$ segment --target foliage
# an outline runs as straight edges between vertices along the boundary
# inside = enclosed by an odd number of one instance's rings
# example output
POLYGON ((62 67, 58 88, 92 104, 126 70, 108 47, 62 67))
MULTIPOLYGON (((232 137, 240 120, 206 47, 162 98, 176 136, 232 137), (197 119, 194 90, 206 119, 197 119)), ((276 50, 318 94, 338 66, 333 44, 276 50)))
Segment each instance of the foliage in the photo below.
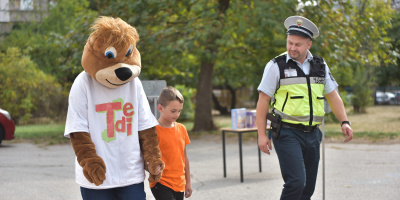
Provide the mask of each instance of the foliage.
POLYGON ((286 1, 250 1, 246 2, 240 1, 232 1, 229 8, 225 22, 225 27, 223 31, 223 37, 218 42, 222 43, 219 49, 213 82, 216 85, 228 85, 234 88, 245 86, 252 86, 257 87, 260 82, 262 77, 259 73, 264 71, 264 68, 267 62, 276 56, 285 51, 286 34, 283 26, 283 22, 291 11, 294 15, 295 4, 284 2, 286 1), (252 76, 257 73, 259 76, 252 76))
POLYGON ((284 40, 285 36, 282 24, 288 12, 293 12, 295 7, 290 1, 242 1, 236 0, 214 1, 198 0, 174 1, 140 0, 133 2, 125 2, 106 0, 95 0, 91 2, 91 7, 97 10, 103 15, 110 15, 116 17, 120 17, 136 27, 142 38, 138 48, 142 55, 143 71, 142 76, 151 79, 164 78, 170 85, 183 84, 192 88, 197 87, 195 122, 194 129, 201 129, 208 130, 214 128, 213 124, 208 123, 211 119, 211 99, 212 85, 228 85, 234 87, 257 85, 261 79, 261 75, 253 79, 252 74, 259 74, 268 60, 284 50, 284 40), (272 46, 277 46, 281 43, 282 47, 274 48, 268 48, 272 46))
POLYGON ((338 83, 343 87, 349 86, 353 87, 353 96, 352 101, 355 112, 364 112, 366 107, 372 103, 371 95, 375 76, 374 72, 376 68, 384 64, 394 63, 395 58, 390 51, 390 39, 387 34, 387 30, 391 27, 390 21, 394 12, 390 7, 390 2, 375 0, 359 0, 355 1, 345 0, 340 1, 332 0, 318 2, 316 6, 305 6, 299 10, 306 16, 313 16, 314 23, 318 24, 319 28, 322 32, 321 36, 316 39, 315 42, 322 45, 313 45, 312 52, 316 52, 323 57, 328 64, 338 83))
POLYGON ((75 77, 82 69, 80 66, 81 54, 88 35, 89 28, 96 14, 95 12, 88 12, 85 8, 89 5, 87 1, 77 0, 58 0, 54 7, 51 7, 48 14, 41 23, 29 22, 20 24, 20 28, 12 30, 10 34, 1 42, 0 51, 4 52, 11 47, 17 47, 23 50, 30 49, 29 54, 33 62, 35 62, 42 71, 54 75, 60 83, 68 85, 73 81, 75 77))
POLYGON ((23 55, 18 48, 9 48, 6 53, 0 53, 0 104, 2 108, 8 110, 11 114, 15 122, 26 122, 32 117, 39 117, 43 116, 52 117, 57 117, 59 108, 66 104, 66 97, 62 93, 62 88, 55 78, 41 71, 34 62, 30 60, 29 56, 23 55))
POLYGON ((77 74, 81 72, 82 68, 80 64, 82 51, 87 38, 90 26, 95 17, 96 13, 85 9, 88 5, 87 1, 77 0, 58 0, 54 6, 50 8, 46 16, 41 23, 32 22, 22 23, 0 42, 0 52, 4 53, 4 57, 12 57, 16 60, 10 60, 10 63, 2 63, 3 69, 9 68, 14 70, 5 73, 9 81, 13 81, 20 80, 19 85, 14 85, 10 82, 1 86, 13 91, 8 93, 2 91, 0 96, 2 101, 6 102, 8 107, 12 108, 12 114, 16 121, 26 122, 31 117, 64 117, 66 112, 68 95, 69 89, 77 74), (17 50, 11 50, 13 55, 6 54, 7 51, 16 47, 24 51, 23 55, 19 55, 17 50), (24 70, 24 65, 31 69, 30 74, 24 70), (14 62, 22 66, 20 67, 14 67, 14 62))
POLYGON ((388 31, 388 36, 390 36, 391 40, 391 45, 390 52, 395 58, 396 56, 396 63, 391 63, 387 65, 384 65, 376 69, 377 79, 377 85, 379 86, 400 85, 400 53, 399 55, 400 49, 400 12, 396 12, 396 14, 391 21, 392 22, 392 26, 388 31))
MULTIPOLYGON (((0 42, 0 52, 4 53, 12 47, 19 47, 41 71, 54 77, 63 86, 63 91, 56 93, 66 95, 76 75, 82 71, 80 63, 82 51, 90 31, 90 26, 98 15, 119 17, 136 27, 140 35, 138 48, 142 56, 142 79, 162 79, 167 81, 169 85, 182 85, 182 91, 190 91, 197 86, 196 108, 208 114, 195 118, 195 127, 199 127, 198 122, 212 122, 211 109, 211 92, 212 86, 230 87, 234 89, 241 87, 257 88, 262 76, 263 69, 268 61, 285 50, 286 31, 283 25, 284 20, 290 15, 302 15, 312 20, 320 29, 321 35, 313 41, 311 52, 323 57, 341 87, 353 87, 353 100, 355 110, 362 111, 371 103, 371 94, 376 74, 392 78, 377 79, 379 84, 397 83, 400 63, 394 64, 399 55, 399 17, 391 19, 393 14, 388 1, 372 0, 328 0, 324 1, 292 0, 249 1, 235 0, 169 0, 147 0, 125 1, 101 0, 57 0, 42 22, 21 24, 0 42)), ((214 127, 209 124, 200 126, 207 129, 214 127)), ((255 89, 254 98, 258 95, 255 89)), ((43 109, 37 106, 36 110, 43 109)), ((26 106, 30 104, 27 99, 26 106)))
MULTIPOLYGON (((359 73, 355 73, 353 77, 358 81, 353 85, 353 89, 352 87, 354 93, 351 98, 351 103, 352 101, 354 111, 357 113, 365 113, 366 111, 367 106, 371 105, 373 101, 373 92, 372 88, 373 82, 371 81, 372 77, 372 74, 359 73), (368 78, 364 77, 368 75, 368 78)), ((359 68, 362 66, 358 66, 357 70, 354 71, 363 71, 359 68)))
POLYGON ((195 94, 195 89, 181 85, 175 85, 175 88, 179 90, 184 98, 183 110, 181 112, 181 116, 180 114, 179 120, 184 121, 188 121, 193 120, 194 116, 194 105, 193 101, 195 94))

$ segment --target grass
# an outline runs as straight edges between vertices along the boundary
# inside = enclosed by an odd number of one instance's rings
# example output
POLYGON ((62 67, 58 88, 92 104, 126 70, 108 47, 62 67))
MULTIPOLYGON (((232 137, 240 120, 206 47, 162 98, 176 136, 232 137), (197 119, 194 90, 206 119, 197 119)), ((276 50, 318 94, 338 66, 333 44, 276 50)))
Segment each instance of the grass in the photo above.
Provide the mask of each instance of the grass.
MULTIPOLYGON (((400 142, 400 106, 375 106, 367 108, 367 114, 348 114, 348 119, 352 122, 352 126, 354 133, 354 140, 358 140, 364 142, 400 142)), ((40 124, 36 125, 27 125, 17 126, 15 134, 16 137, 15 142, 24 141, 32 141, 33 143, 50 145, 53 144, 62 144, 69 143, 69 140, 63 136, 65 124, 40 124)), ((326 137, 328 141, 340 141, 344 139, 341 131, 339 123, 327 123, 325 125, 326 137)), ((189 132, 190 136, 194 138, 204 135, 221 135, 219 130, 198 133, 190 131, 193 127, 193 122, 183 122, 189 132)), ((230 116, 214 116, 213 119, 216 125, 221 128, 231 126, 230 116)), ((257 133, 243 134, 243 140, 257 139, 257 133)))
MULTIPOLYGON (((352 124, 352 128, 354 133, 354 138, 357 139, 358 138, 367 139, 370 141, 375 142, 399 139, 400 131, 400 106, 388 105, 383 105, 379 106, 374 106, 367 108, 367 114, 348 114, 348 117, 352 124)), ((341 132, 340 125, 337 123, 329 123, 325 125, 326 136, 333 139, 338 138, 342 138, 343 136, 341 132)))
POLYGON ((68 143, 69 139, 63 136, 64 132, 65 124, 40 124, 36 125, 27 125, 17 126, 16 129, 15 133, 16 141, 31 141, 36 144, 59 144, 68 143))

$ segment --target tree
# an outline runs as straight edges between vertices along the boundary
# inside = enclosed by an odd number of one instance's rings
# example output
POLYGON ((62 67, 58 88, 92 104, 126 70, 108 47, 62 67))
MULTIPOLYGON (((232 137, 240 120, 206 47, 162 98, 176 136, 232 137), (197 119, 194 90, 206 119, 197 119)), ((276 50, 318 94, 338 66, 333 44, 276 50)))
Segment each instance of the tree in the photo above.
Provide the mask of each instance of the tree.
MULTIPOLYGON (((268 61, 285 51, 286 36, 285 29, 283 25, 284 20, 288 17, 287 13, 294 13, 296 6, 290 2, 280 1, 232 1, 232 5, 228 11, 225 28, 223 32, 223 38, 218 57, 215 69, 215 75, 213 80, 213 84, 218 87, 228 89, 231 94, 231 108, 235 108, 236 98, 236 91, 241 87, 254 88, 253 99, 258 99, 258 93, 255 88, 257 88, 261 80, 264 68, 268 61)), ((217 106, 218 102, 214 101, 217 106)))
POLYGON ((178 83, 197 88, 195 115, 194 131, 202 131, 214 129, 211 112, 212 91, 213 83, 218 85, 222 84, 237 87, 254 83, 261 79, 260 73, 268 60, 274 57, 271 55, 284 50, 280 48, 266 48, 273 43, 281 42, 284 37, 284 32, 281 27, 282 36, 276 37, 277 27, 283 25, 285 9, 294 4, 278 1, 242 1, 218 0, 208 1, 204 0, 194 1, 158 1, 146 0, 131 2, 120 2, 104 0, 97 0, 91 2, 91 7, 96 9, 102 14, 122 18, 137 28, 141 38, 139 45, 139 50, 142 54, 143 72, 145 77, 153 79, 164 78, 171 85, 178 83), (252 73, 258 75, 256 79, 252 79, 252 73))
MULTIPOLYGON (((346 1, 328 0, 326 1, 319 1, 316 5, 306 6, 299 10, 307 16, 313 16, 314 21, 322 32, 321 36, 315 40, 319 45, 313 45, 313 52, 316 52, 324 58, 328 64, 337 81, 342 87, 350 85, 353 89, 353 94, 352 104, 355 112, 365 112, 365 108, 372 103, 372 89, 375 82, 374 70, 383 63, 394 63, 395 57, 390 53, 390 38, 387 37, 387 31, 391 26, 390 22, 393 12, 390 6, 390 2, 375 0, 368 0, 346 1)), ((302 2, 306 5, 306 0, 302 2)))
POLYGON ((24 55, 18 48, 9 48, 6 53, 0 53, 0 105, 5 109, 12 113, 13 119, 16 123, 21 122, 27 122, 32 116, 37 117, 42 117, 44 116, 57 118, 59 114, 58 110, 60 106, 67 105, 66 100, 67 99, 66 95, 62 93, 62 88, 55 78, 41 71, 35 63, 30 60, 29 56, 24 55))
POLYGON ((50 9, 41 23, 32 22, 22 23, 0 42, 0 50, 2 59, 0 64, 2 68, 0 84, 0 100, 2 107, 7 108, 12 112, 15 121, 27 122, 31 117, 42 117, 44 116, 59 119, 59 116, 65 116, 67 106, 68 92, 71 85, 77 74, 83 70, 80 64, 82 52, 85 43, 88 36, 89 28, 96 14, 87 10, 88 5, 87 1, 77 0, 59 0, 50 9))
POLYGON ((380 67, 376 69, 376 73, 378 78, 377 81, 378 86, 400 85, 400 53, 399 55, 400 47, 400 12, 396 12, 396 13, 392 20, 391 19, 392 25, 392 29, 391 27, 388 31, 388 35, 391 39, 391 43, 390 54, 396 57, 396 63, 390 63, 386 65, 384 64, 380 67))
POLYGON ((0 52, 6 52, 9 47, 17 47, 22 50, 29 49, 29 54, 33 62, 37 64, 40 69, 47 73, 54 75, 60 83, 68 85, 73 81, 78 73, 82 71, 80 63, 83 47, 89 34, 90 27, 97 13, 92 12, 88 12, 87 8, 89 5, 86 0, 58 0, 54 6, 51 6, 47 14, 41 23, 33 22, 21 23, 18 29, 14 29, 1 43, 0 48, 0 52))

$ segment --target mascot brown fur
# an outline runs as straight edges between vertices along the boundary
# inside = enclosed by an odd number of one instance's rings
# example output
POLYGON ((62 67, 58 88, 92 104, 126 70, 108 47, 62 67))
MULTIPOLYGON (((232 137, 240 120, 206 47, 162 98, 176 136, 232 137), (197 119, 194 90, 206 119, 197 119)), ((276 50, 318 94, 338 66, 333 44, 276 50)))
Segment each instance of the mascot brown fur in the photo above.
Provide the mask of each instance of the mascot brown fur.
MULTIPOLYGON (((114 89, 122 86, 138 76, 141 70, 141 61, 139 52, 136 48, 136 44, 139 40, 139 36, 135 28, 118 18, 104 17, 99 17, 92 27, 93 31, 87 40, 82 57, 82 65, 85 71, 95 80, 108 88, 114 89)), ((89 182, 100 186, 106 178, 106 166, 102 158, 97 155, 94 143, 91 138, 90 133, 84 132, 75 132, 70 134, 70 140, 76 155, 78 163, 82 167, 84 175, 89 182)), ((148 169, 150 173, 149 181, 156 181, 160 180, 164 167, 164 163, 161 158, 161 152, 158 146, 158 141, 155 127, 139 131, 139 141, 141 150, 145 164, 149 162, 148 169)))

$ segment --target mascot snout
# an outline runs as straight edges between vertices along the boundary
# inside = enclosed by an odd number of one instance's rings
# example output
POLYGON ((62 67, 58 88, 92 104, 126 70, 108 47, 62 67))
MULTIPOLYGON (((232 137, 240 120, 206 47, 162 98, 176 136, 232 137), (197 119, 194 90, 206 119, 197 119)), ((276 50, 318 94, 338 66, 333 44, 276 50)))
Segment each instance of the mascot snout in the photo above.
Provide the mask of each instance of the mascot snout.
POLYGON ((97 81, 109 88, 116 88, 125 84, 132 80, 134 78, 139 76, 141 69, 139 66, 135 65, 130 65, 123 63, 118 63, 118 64, 102 69, 97 72, 95 76, 97 81))

